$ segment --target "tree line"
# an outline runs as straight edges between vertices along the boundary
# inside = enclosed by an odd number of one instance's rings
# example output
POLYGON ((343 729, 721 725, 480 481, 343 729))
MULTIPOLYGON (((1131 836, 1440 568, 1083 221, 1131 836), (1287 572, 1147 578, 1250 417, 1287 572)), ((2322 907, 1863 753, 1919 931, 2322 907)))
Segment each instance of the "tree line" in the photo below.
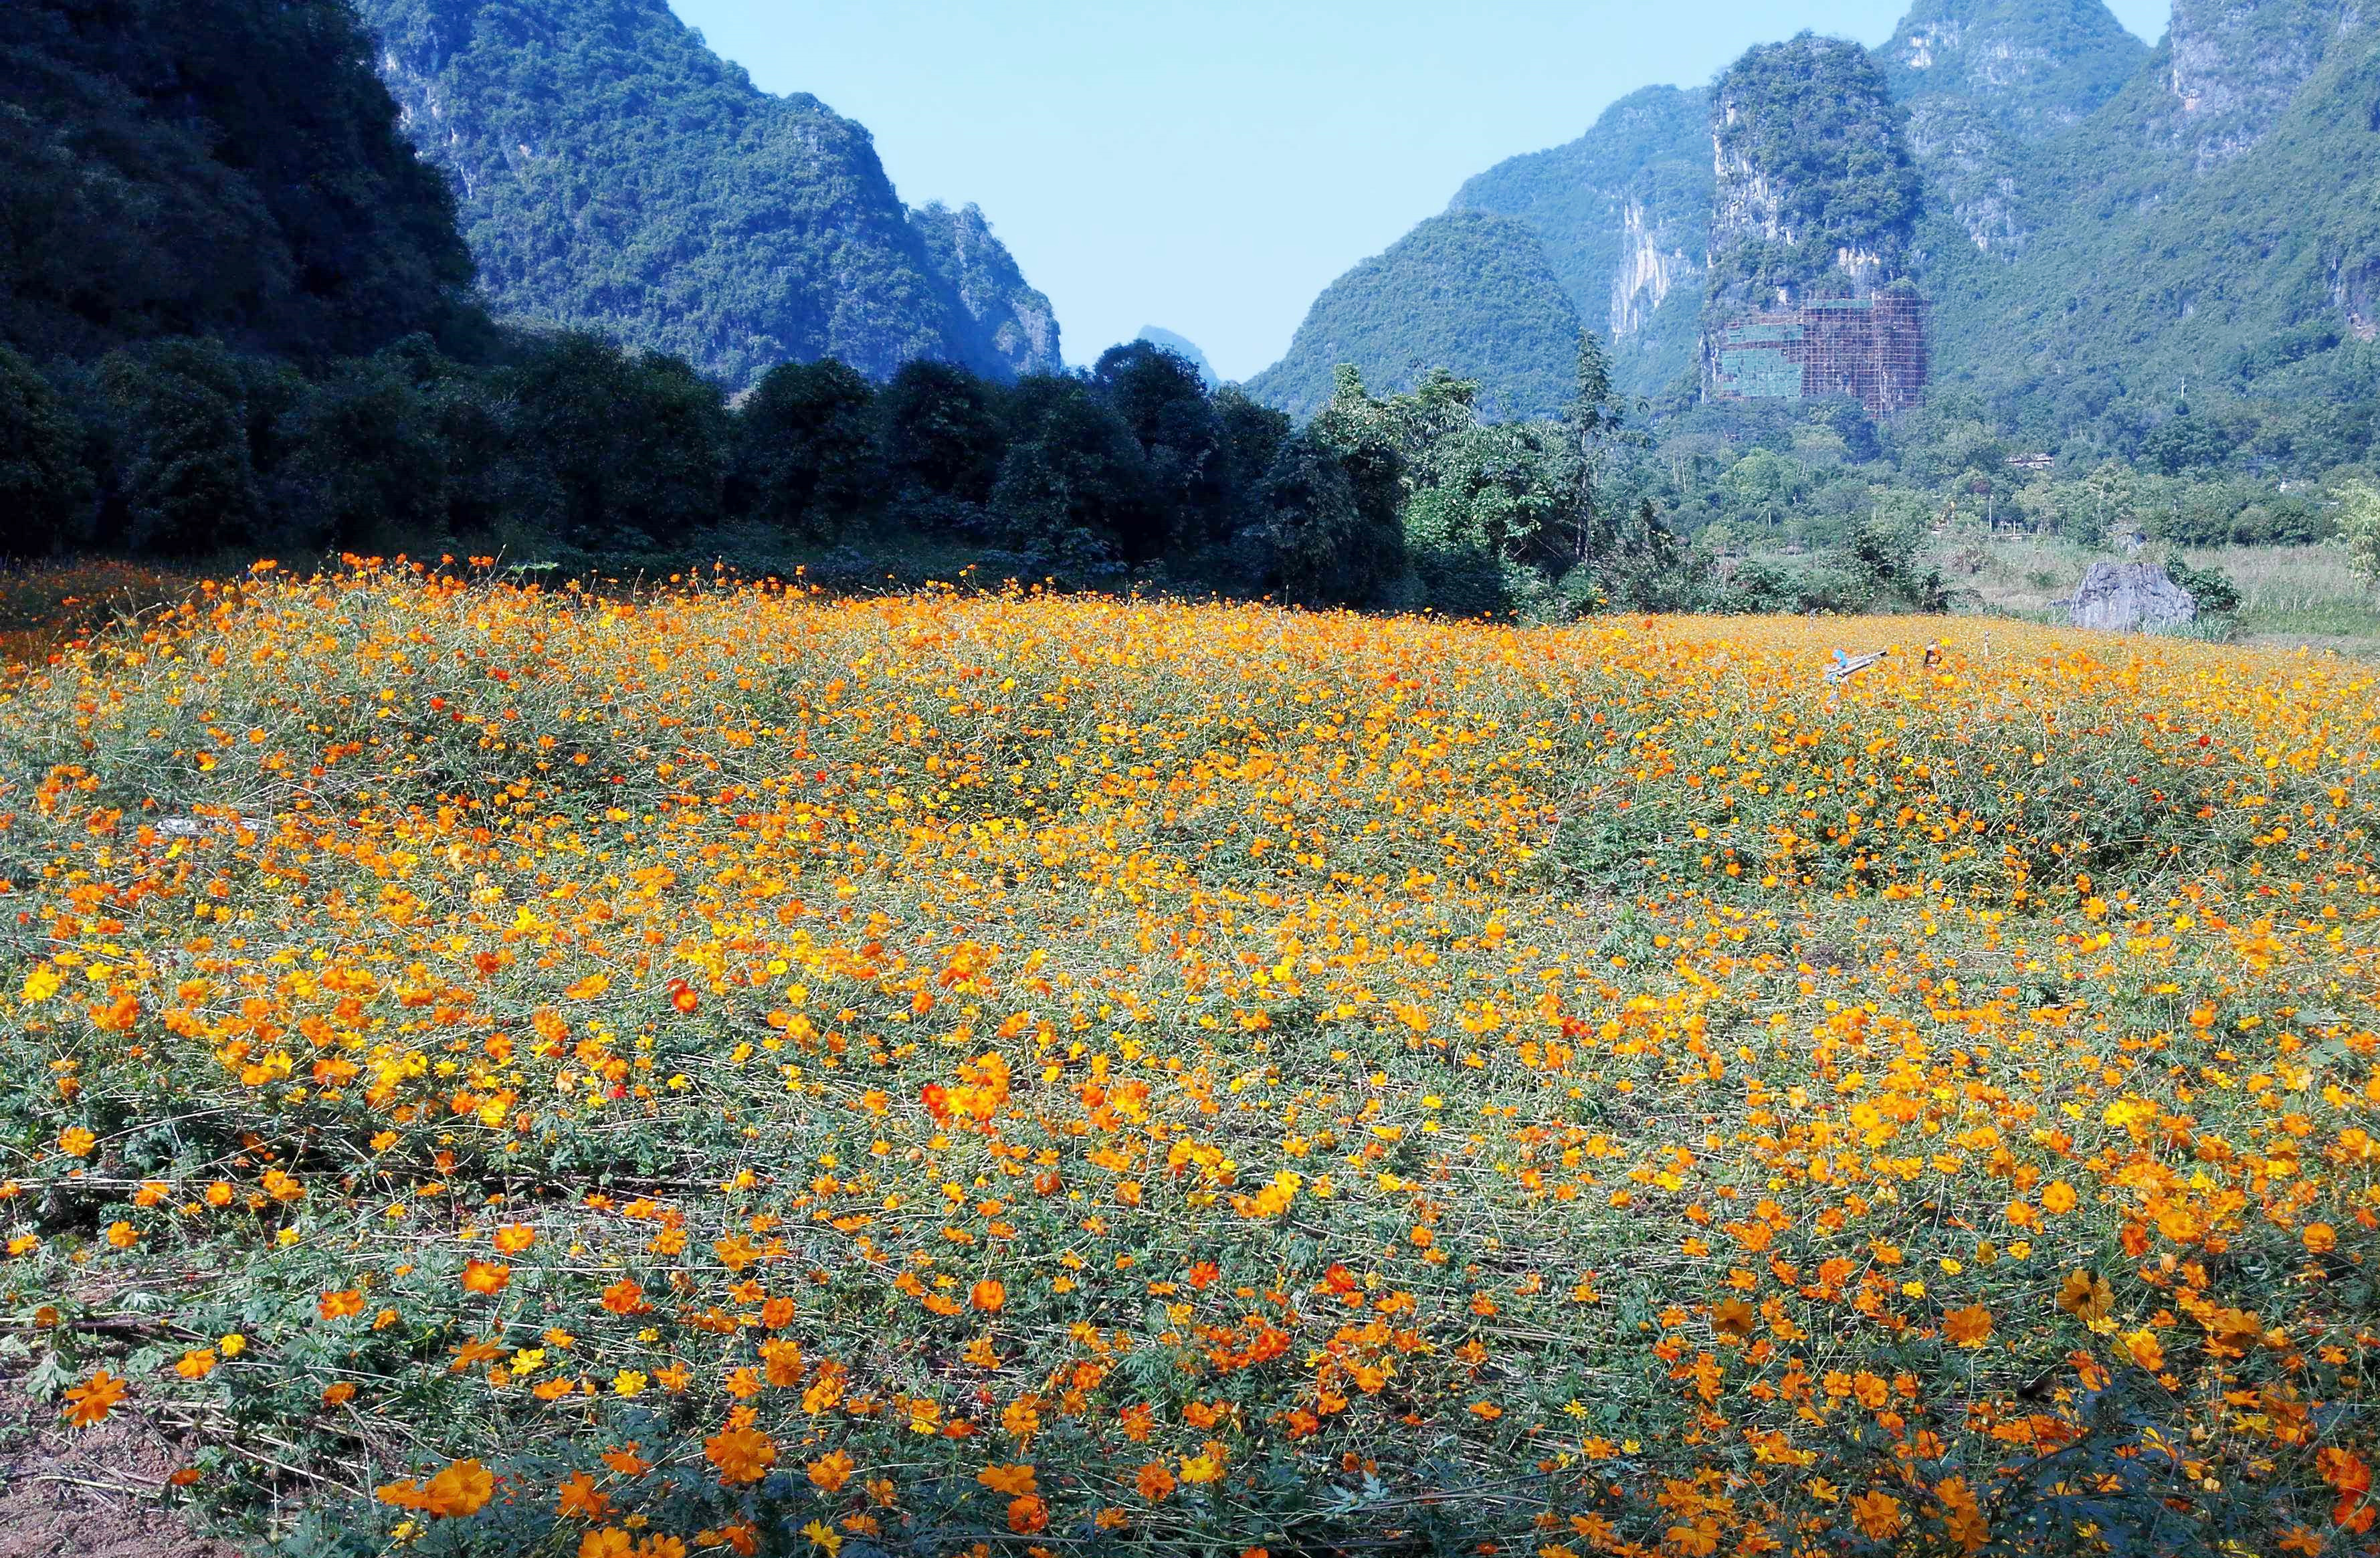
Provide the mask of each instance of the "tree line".
POLYGON ((79 549, 200 560, 230 554, 488 554, 581 570, 723 556, 760 568, 918 537, 967 548, 987 571, 1096 588, 1150 587, 1270 597, 1299 603, 1566 616, 1602 609, 1690 609, 1712 603, 1710 574, 1635 487, 1642 445, 1593 335, 1581 337, 1573 400, 1559 418, 1494 422, 1481 413, 1478 384, 1439 371, 1407 392, 1379 396, 1342 368, 1331 397, 1305 426, 1229 387, 1210 391, 1192 362, 1148 341, 1113 347, 1088 370, 999 382, 941 360, 912 360, 880 385, 833 359, 779 366, 735 397, 678 359, 630 350, 596 335, 503 331, 480 361, 457 361, 424 336, 309 370, 205 338, 165 338, 43 365, 0 347, 0 543, 18 557, 79 549))

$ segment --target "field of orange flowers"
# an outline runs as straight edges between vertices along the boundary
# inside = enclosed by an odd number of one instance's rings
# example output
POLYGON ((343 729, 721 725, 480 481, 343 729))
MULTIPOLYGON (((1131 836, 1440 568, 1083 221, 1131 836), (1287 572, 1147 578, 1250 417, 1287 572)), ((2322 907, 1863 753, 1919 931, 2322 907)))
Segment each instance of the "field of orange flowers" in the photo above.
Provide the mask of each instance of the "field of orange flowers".
POLYGON ((10 882, 0 1041, 0 1300, 11 1368, 69 1426, 140 1413, 190 1447, 168 1496, 299 1554, 1212 1553, 2366 1552, 2377 1550, 2372 1374, 2380 1343, 2379 696, 2356 663, 1966 622, 1617 619, 1560 630, 1017 594, 844 600, 708 578, 607 593, 380 566, 306 579, 263 568, 18 672, 0 695, 0 872, 10 882), (1895 652, 1838 691, 1817 676, 1835 647, 1895 652))

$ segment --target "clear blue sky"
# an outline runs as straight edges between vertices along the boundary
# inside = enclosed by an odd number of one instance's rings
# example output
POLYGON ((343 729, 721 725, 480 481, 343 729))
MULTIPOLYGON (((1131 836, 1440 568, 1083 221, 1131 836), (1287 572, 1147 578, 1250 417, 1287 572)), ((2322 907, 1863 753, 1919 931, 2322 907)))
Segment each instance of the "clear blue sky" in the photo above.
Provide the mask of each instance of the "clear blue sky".
MULTIPOLYGON (((1246 378, 1277 359, 1320 287, 1444 205, 1465 178, 1506 157, 1574 139, 1610 101, 1645 84, 1703 82, 1746 47, 1807 28, 1876 44, 1889 36, 1906 0, 671 0, 676 12, 770 92, 808 91, 868 127, 904 200, 978 203, 1059 313, 1069 360, 1082 361, 1153 323, 1198 342, 1226 378, 1246 378)), ((2163 32, 2169 0, 2114 0, 2118 17, 2151 42, 2163 32)))

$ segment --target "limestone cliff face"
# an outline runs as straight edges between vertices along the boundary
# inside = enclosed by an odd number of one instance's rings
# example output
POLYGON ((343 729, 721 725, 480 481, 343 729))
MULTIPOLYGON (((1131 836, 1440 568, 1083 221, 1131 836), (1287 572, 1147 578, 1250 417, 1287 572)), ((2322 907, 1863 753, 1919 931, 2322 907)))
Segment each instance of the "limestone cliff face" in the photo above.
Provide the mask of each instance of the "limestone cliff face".
POLYGON ((2283 113, 2335 47, 2350 39, 2368 43, 2373 33, 2360 0, 2176 0, 2168 40, 2167 104, 2158 128, 2168 144, 2188 153, 2200 173, 2234 159, 2254 146, 2283 113))
POLYGON ((1723 98, 1718 104, 1714 146, 1714 192, 1709 237, 1714 250, 1741 247, 1753 242, 1789 246, 1796 243, 1800 236, 1785 210, 1785 188, 1750 152, 1730 144, 1729 135, 1752 111, 1740 103, 1723 98))
POLYGON ((1604 335, 1611 352, 1615 380, 1627 394, 1652 394, 1670 388, 1693 370, 1712 189, 1708 109, 1702 92, 1658 86, 1638 91, 1609 106, 1582 138, 1557 148, 1508 160, 1465 184, 1449 209, 1492 213, 1525 223, 1536 231, 1582 323, 1604 335))
POLYGON ((937 201, 910 213, 910 220, 939 275, 952 289, 1011 375, 1059 372, 1063 367, 1058 323, 1048 297, 1028 286, 1011 252, 992 233, 980 209, 972 202, 954 212, 937 201))
POLYGON ((499 313, 607 334, 634 346, 680 356, 735 386, 748 385, 775 363, 832 356, 879 378, 917 357, 941 359, 1003 378, 1057 362, 1058 334, 1047 299, 1028 286, 978 211, 909 213, 896 194, 866 128, 806 95, 771 97, 715 55, 659 0, 358 0, 363 18, 380 39, 376 60, 415 147, 452 179, 486 297, 499 313))
POLYGON ((1898 98, 1909 107, 1911 149, 1926 175, 1935 207, 1954 219, 1977 249, 2005 256, 2022 250, 2028 231, 2022 213, 2024 150, 2078 122, 2113 96, 2146 59, 2147 49, 2097 0, 1920 0, 1874 57, 1898 98))
POLYGON ((1633 198, 1622 202, 1620 262, 1613 274, 1609 319, 1609 338, 1615 343, 1628 343, 1646 330, 1670 295, 1682 284, 1699 276, 1702 266, 1682 246, 1678 229, 1684 225, 1649 216, 1643 201, 1633 198))
POLYGON ((1951 97, 1925 97, 1911 103, 1909 137, 1912 152, 1925 171, 1937 207, 1946 211, 1980 251, 2009 256, 2021 250, 2030 231, 2021 213, 2021 159, 2006 130, 1971 104, 1951 97))
POLYGON ((1711 124, 1714 188, 1709 229, 1706 326, 1715 319, 1828 295, 1865 296, 1907 274, 1925 191, 1907 140, 1905 112, 1892 101, 1881 72, 1855 44, 1806 36, 1751 51, 1720 78, 1714 91, 1711 124))

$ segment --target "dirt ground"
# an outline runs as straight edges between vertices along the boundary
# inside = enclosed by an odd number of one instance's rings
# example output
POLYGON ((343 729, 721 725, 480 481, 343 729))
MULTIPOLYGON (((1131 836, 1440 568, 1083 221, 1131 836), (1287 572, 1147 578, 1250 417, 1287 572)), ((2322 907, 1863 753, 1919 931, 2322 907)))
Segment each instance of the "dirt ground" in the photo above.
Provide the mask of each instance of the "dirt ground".
POLYGON ((0 1381, 0 1558, 240 1558, 245 1556, 233 1543, 197 1538, 183 1519, 159 1504, 169 1477, 184 1461, 173 1442, 132 1415, 120 1412, 101 1425, 76 1432, 58 1424, 54 1407, 30 1399, 8 1381, 0 1381))

